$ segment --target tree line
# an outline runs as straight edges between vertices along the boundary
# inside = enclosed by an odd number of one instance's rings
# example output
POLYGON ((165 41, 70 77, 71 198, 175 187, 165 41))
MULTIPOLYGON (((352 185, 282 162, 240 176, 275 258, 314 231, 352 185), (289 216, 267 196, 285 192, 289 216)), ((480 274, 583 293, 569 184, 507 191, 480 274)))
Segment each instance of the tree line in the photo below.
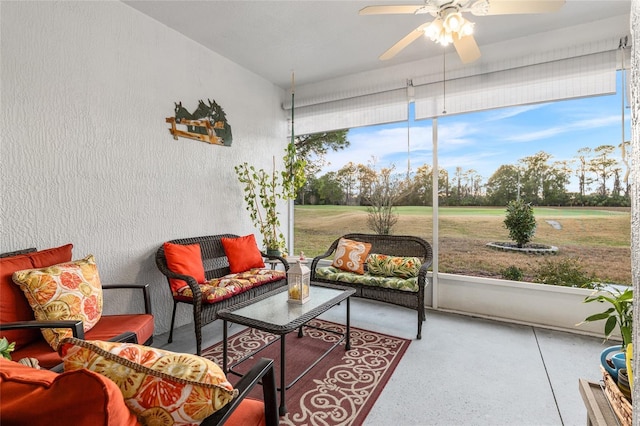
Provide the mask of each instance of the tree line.
MULTIPOLYGON (((476 170, 458 167, 451 173, 443 169, 438 170, 438 184, 439 206, 505 206, 512 200, 518 199, 534 205, 557 206, 630 206, 629 166, 626 153, 631 143, 625 142, 617 146, 603 145, 593 148, 580 148, 571 160, 553 161, 553 156, 543 151, 520 159, 514 164, 501 165, 486 181, 476 170), (572 191, 568 189, 572 176, 578 181, 578 191, 572 191), (620 162, 615 156, 617 148, 621 150, 620 162)), ((412 173, 396 173, 394 167, 376 170, 375 164, 350 162, 337 171, 319 175, 321 168, 326 165, 325 156, 329 150, 339 151, 348 147, 347 130, 299 136, 296 139, 296 149, 300 158, 306 161, 306 184, 298 193, 296 202, 300 204, 371 205, 372 195, 385 185, 396 190, 394 205, 432 205, 432 182, 433 170, 430 164, 423 164, 412 173)))

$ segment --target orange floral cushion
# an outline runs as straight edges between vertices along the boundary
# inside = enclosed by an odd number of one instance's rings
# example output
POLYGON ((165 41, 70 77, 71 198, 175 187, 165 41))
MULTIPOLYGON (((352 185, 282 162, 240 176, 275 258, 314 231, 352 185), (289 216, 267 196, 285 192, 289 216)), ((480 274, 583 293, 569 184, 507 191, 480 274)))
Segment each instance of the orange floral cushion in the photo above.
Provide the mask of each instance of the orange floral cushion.
MULTIPOLYGON (((256 268, 248 271, 236 274, 229 274, 223 277, 211 279, 205 284, 201 284, 200 288, 202 295, 202 301, 205 303, 214 303, 263 284, 286 278, 285 271, 256 268)), ((178 300, 193 301, 193 294, 191 288, 187 286, 172 294, 178 300)))
POLYGON ((369 243, 360 242, 341 238, 336 249, 332 266, 345 271, 352 272, 360 274, 364 274, 364 266, 368 255, 371 249, 372 245, 369 243))
POLYGON ((85 368, 108 377, 118 385, 129 408, 138 418, 142 424, 183 425, 198 424, 232 400, 238 393, 227 380, 221 368, 208 359, 195 355, 177 353, 135 344, 98 341, 87 341, 69 337, 62 342, 58 351, 64 362, 65 372, 85 368))
MULTIPOLYGON (((102 315, 103 297, 101 285, 97 267, 93 255, 89 255, 83 259, 71 262, 63 263, 40 269, 31 269, 13 272, 13 281, 21 288, 34 312, 35 319, 40 321, 47 320, 83 320, 83 331, 88 331, 98 322, 102 315)), ((42 334, 51 347, 56 350, 61 340, 72 335, 72 331, 66 327, 58 329, 42 329, 42 334)))

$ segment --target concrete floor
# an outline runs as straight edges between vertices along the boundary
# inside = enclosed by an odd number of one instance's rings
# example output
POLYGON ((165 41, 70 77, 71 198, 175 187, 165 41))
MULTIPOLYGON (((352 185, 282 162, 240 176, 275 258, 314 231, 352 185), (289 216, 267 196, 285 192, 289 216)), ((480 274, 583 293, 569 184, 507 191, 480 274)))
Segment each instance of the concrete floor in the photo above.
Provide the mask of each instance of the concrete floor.
MULTIPOLYGON (((428 310, 421 340, 415 340, 417 322, 415 311, 383 303, 353 298, 351 304, 351 325, 413 340, 396 370, 365 421, 365 425, 582 425, 586 424, 586 411, 578 390, 578 378, 584 378, 596 382, 602 378, 599 367, 600 351, 616 342, 604 343, 601 339, 528 326, 511 324, 428 310)), ((195 338, 193 327, 190 323, 175 330, 173 344, 166 344, 168 334, 156 336, 154 346, 174 351, 195 353, 195 338)), ((203 349, 218 342, 222 335, 222 321, 216 321, 203 329, 203 349)), ((328 320, 345 323, 345 304, 335 307, 320 317, 328 320)), ((231 333, 239 331, 240 327, 232 324, 231 333)))

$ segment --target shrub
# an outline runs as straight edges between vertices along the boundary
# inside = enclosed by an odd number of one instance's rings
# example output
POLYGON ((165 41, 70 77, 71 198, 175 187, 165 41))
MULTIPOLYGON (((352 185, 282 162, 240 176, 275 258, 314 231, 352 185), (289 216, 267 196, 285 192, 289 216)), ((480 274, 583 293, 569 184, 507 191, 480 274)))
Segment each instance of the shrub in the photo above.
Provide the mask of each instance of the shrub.
POLYGON ((547 259, 537 268, 534 282, 539 283, 572 287, 587 288, 598 288, 597 279, 593 274, 590 275, 585 272, 578 258, 567 258, 565 259, 555 259, 553 260, 547 259))
POLYGON ((522 270, 516 266, 513 266, 513 265, 501 270, 500 272, 503 278, 504 279, 516 281, 522 281, 524 275, 522 270))
POLYGON ((507 214, 504 223, 509 232, 509 237, 516 242, 518 247, 521 248, 527 243, 532 240, 536 229, 536 224, 531 205, 520 200, 509 201, 507 208, 507 214))

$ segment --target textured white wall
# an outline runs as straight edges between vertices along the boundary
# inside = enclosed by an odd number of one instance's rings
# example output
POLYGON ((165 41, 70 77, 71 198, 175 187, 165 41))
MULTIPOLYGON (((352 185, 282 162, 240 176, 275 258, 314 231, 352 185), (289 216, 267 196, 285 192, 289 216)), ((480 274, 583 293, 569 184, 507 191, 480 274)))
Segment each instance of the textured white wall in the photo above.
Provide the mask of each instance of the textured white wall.
MULTIPOLYGON (((270 83, 118 1, 82 2, 0 2, 1 36, 1 226, 0 252, 35 246, 42 249, 73 242, 75 259, 94 253, 103 282, 150 282, 157 334, 169 329, 172 302, 165 278, 156 270, 154 253, 168 239, 232 232, 240 235, 255 232, 243 205, 243 195, 232 168, 243 160, 268 168, 274 154, 280 159, 287 141, 286 116, 279 107, 284 93, 270 83), (173 140, 164 117, 172 116, 175 100, 193 112, 199 99, 214 98, 224 109, 233 131, 232 147, 215 146, 189 139, 173 140)), ((128 295, 106 299, 106 313, 118 308, 136 307, 128 295)), ((178 325, 193 321, 190 309, 179 310, 178 325)))

